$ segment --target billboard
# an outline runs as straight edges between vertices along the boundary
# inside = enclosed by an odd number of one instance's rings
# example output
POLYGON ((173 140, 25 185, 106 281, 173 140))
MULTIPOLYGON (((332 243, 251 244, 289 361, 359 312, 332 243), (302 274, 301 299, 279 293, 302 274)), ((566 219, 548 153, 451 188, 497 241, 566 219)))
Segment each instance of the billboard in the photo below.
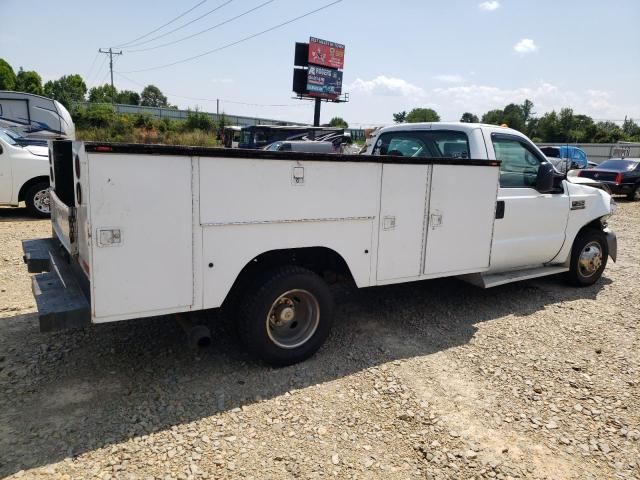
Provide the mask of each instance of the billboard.
POLYGON ((337 70, 320 67, 312 65, 309 65, 306 87, 309 95, 318 97, 329 98, 335 98, 340 96, 342 88, 342 81, 343 73, 337 70))
POLYGON ((308 63, 336 69, 343 69, 344 65, 344 57, 345 47, 344 45, 320 39, 311 36, 309 42, 308 59, 308 63))

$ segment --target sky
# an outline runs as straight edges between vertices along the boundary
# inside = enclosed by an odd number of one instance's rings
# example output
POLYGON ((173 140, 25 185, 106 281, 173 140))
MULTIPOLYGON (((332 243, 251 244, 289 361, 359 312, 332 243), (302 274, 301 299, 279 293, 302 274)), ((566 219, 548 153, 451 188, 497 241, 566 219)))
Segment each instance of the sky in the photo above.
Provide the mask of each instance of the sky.
POLYGON ((124 54, 115 58, 114 81, 118 89, 141 90, 143 85, 156 84, 168 97, 171 104, 215 112, 217 98, 224 113, 312 123, 313 103, 292 98, 294 42, 305 42, 312 36, 346 45, 343 90, 349 93, 349 103, 322 104, 322 123, 338 115, 355 127, 393 123, 392 113, 419 107, 435 108, 443 121, 457 121, 466 110, 479 116, 486 111, 531 98, 538 115, 565 107, 597 119, 619 121, 627 117, 640 121, 640 0, 399 0, 395 1, 369 0, 210 0, 61 0, 0 0, 0 55, 16 69, 37 70, 45 81, 76 72, 84 77, 89 87, 109 82, 107 55, 98 53, 98 48, 118 47, 124 54), (260 33, 326 5, 330 6, 267 32, 260 33), (198 58, 166 67, 162 66, 208 52, 198 58))

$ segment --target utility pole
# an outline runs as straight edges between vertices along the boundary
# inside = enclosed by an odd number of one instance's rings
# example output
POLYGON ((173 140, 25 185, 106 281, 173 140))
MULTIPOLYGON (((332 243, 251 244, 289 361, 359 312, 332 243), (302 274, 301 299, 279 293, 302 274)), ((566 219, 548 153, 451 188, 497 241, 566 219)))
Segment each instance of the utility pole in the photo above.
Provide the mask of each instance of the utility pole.
POLYGON ((319 98, 315 98, 314 107, 314 126, 320 126, 320 119, 321 103, 321 99, 319 98))
POLYGON ((216 99, 216 113, 218 117, 219 115, 219 99, 216 99))
POLYGON ((122 55, 122 49, 118 52, 114 52, 111 47, 107 50, 103 50, 101 47, 99 50, 100 53, 108 54, 109 55, 110 63, 111 88, 112 86, 111 96, 112 104, 116 102, 115 101, 114 95, 115 91, 113 77, 113 55, 122 55))

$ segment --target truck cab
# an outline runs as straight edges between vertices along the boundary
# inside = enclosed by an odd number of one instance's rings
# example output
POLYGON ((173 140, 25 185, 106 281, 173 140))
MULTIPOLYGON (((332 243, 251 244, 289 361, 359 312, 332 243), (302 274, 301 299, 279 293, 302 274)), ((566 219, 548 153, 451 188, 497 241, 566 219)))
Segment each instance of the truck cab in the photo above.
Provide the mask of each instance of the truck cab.
MULTIPOLYGON (((503 272, 517 270, 527 273, 542 272, 549 268, 570 266, 573 240, 579 231, 589 225, 601 230, 606 228, 606 221, 612 210, 612 197, 602 190, 587 185, 572 183, 571 178, 549 169, 545 155, 524 134, 512 129, 493 125, 461 123, 437 123, 402 124, 380 129, 375 135, 364 154, 420 157, 425 156, 494 160, 500 161, 498 190, 489 270, 483 276, 482 286, 492 286, 493 282, 505 281, 503 272), (547 180, 540 175, 543 166, 547 166, 547 180), (492 278, 491 273, 502 273, 492 278)), ((453 189, 449 194, 465 199, 466 191, 453 189)), ((616 254, 612 239, 609 253, 615 258, 616 254)), ((473 203, 473 197, 465 200, 473 203)))

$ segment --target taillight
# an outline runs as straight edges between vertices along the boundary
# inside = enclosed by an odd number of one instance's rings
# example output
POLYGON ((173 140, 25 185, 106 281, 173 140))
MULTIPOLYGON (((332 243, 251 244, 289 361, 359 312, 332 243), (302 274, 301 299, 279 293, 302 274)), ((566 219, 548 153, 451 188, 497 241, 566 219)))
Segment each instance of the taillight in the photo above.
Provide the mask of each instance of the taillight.
POLYGON ((583 171, 579 170, 578 169, 576 176, 579 176, 577 177, 581 176, 581 172, 583 171))
POLYGON ((622 173, 618 172, 620 173, 617 173, 615 181, 617 185, 618 184, 622 183, 622 173))

